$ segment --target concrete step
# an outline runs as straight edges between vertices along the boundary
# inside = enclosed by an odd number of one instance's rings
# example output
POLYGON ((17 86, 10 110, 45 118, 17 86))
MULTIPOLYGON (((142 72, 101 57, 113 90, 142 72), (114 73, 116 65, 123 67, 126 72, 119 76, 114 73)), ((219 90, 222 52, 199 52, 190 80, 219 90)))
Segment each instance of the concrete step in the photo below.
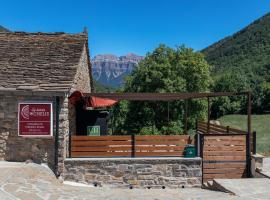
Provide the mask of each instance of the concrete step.
POLYGON ((269 194, 269 199, 270 197, 270 180, 265 178, 244 178, 242 179, 214 179, 213 182, 212 188, 218 191, 220 191, 232 194, 239 196, 253 196, 265 194, 269 194))

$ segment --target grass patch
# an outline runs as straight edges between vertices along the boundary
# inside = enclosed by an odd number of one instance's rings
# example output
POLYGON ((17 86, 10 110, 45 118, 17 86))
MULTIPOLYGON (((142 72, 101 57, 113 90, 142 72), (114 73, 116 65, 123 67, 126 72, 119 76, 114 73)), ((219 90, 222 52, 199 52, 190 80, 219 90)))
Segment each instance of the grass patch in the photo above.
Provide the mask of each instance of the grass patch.
MULTIPOLYGON (((257 132, 257 152, 265 155, 269 155, 270 153, 270 114, 266 115, 252 115, 252 130, 257 132)), ((219 122, 220 120, 221 125, 229 126, 243 130, 247 130, 247 116, 245 115, 227 115, 218 119, 219 122)))

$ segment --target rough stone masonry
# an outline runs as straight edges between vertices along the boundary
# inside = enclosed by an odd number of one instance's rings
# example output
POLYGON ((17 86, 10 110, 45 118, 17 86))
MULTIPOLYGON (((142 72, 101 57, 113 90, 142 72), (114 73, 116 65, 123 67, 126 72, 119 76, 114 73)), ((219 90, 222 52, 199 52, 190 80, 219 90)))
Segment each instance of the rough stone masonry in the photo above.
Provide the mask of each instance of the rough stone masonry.
POLYGON ((196 187, 200 187, 202 174, 201 169, 201 158, 110 158, 74 159, 65 159, 65 169, 62 175, 65 180, 75 181, 83 183, 109 187, 119 187, 126 188, 130 187, 139 188, 160 188, 164 187, 169 188, 196 187))

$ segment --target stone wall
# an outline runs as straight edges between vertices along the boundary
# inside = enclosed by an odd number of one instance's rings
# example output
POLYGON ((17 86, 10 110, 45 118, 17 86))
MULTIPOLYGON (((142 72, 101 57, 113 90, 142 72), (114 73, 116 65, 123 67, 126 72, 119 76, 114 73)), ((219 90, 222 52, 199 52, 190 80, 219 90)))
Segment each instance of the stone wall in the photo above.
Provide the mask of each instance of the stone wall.
POLYGON ((78 65, 76 74, 74 78, 74 80, 71 91, 72 92, 75 90, 79 90, 86 93, 90 93, 91 91, 90 78, 91 80, 92 76, 90 73, 91 72, 90 67, 92 67, 88 65, 88 57, 86 49, 86 46, 85 46, 78 65))
POLYGON ((71 117, 74 117, 69 115, 69 105, 68 98, 63 98, 61 99, 60 99, 59 118, 59 129, 58 148, 58 162, 56 175, 60 175, 63 172, 64 168, 64 160, 68 157, 69 151, 69 132, 71 117))
MULTIPOLYGON (((0 160, 17 161, 23 162, 30 159, 37 163, 47 163, 53 170, 55 165, 54 160, 55 155, 54 151, 55 147, 54 142, 54 137, 38 138, 39 137, 34 138, 24 137, 18 136, 18 102, 23 101, 52 101, 54 104, 54 127, 55 125, 55 98, 51 97, 23 96, 18 96, 7 93, 6 95, 0 95, 0 160)), ((69 127, 68 120, 68 107, 67 99, 62 98, 60 99, 59 132, 59 153, 58 151, 59 159, 59 170, 63 170, 63 161, 66 157, 67 152, 67 148, 65 143, 65 139, 68 132, 69 127)))
MULTIPOLYGON (((81 91, 85 93, 90 93, 92 88, 91 81, 92 77, 91 72, 91 66, 89 66, 88 62, 87 47, 85 46, 82 54, 80 60, 74 80, 72 87, 70 91, 70 95, 71 93, 77 90, 81 91)), ((75 106, 69 103, 68 102, 69 118, 69 132, 74 135, 75 133, 76 135, 76 111, 75 106)))
POLYGON ((73 181, 90 184, 96 184, 100 186, 115 187, 126 187, 132 186, 135 188, 145 188, 149 187, 154 188, 162 188, 162 186, 170 188, 179 188, 184 186, 193 187, 201 187, 201 178, 202 174, 201 169, 201 158, 110 158, 98 159, 100 158, 92 159, 65 159, 65 170, 62 175, 64 180, 73 181))

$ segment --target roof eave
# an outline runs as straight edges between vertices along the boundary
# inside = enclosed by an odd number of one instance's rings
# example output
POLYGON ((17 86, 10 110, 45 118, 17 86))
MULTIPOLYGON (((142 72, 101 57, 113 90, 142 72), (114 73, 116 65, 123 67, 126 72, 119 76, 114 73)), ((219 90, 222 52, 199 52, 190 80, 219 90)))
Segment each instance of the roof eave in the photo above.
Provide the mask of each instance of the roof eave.
POLYGON ((68 92, 64 91, 37 91, 21 90, 6 90, 0 89, 0 95, 4 95, 19 96, 35 96, 52 97, 64 97, 68 96, 68 92))

